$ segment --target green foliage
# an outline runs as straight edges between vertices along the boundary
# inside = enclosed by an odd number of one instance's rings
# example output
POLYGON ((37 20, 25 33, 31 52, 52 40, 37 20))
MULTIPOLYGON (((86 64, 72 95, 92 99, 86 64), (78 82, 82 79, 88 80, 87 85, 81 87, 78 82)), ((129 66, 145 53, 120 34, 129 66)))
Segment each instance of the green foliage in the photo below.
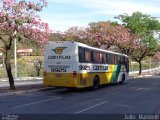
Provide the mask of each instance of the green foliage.
POLYGON ((43 62, 41 61, 43 61, 43 57, 41 56, 24 56, 18 60, 18 76, 20 77, 24 76, 22 77, 26 76, 30 76, 33 77, 41 75, 40 76, 44 75, 43 74, 43 70, 42 66, 43 62), (38 59, 41 63, 41 66, 38 66, 38 71, 37 68, 35 66, 35 62, 36 64, 38 59), (36 73, 38 72, 39 74, 36 73))
POLYGON ((124 26, 130 29, 132 33, 136 34, 140 37, 141 41, 141 44, 144 46, 148 47, 150 49, 156 48, 156 46, 159 40, 154 38, 154 32, 156 32, 160 30, 160 22, 154 18, 149 15, 144 14, 140 12, 134 12, 130 17, 128 14, 118 15, 120 16, 116 17, 122 21, 124 26))
MULTIPOLYGON (((141 74, 142 67, 141 64, 142 64, 141 62, 145 57, 149 56, 153 56, 158 51, 158 47, 159 39, 157 38, 155 38, 154 34, 160 30, 160 22, 154 18, 153 18, 149 15, 144 14, 140 12, 135 12, 130 16, 127 14, 120 15, 116 18, 120 19, 125 27, 130 29, 131 33, 132 33, 138 36, 139 38, 139 42, 138 46, 134 48, 131 45, 130 48, 133 48, 132 53, 129 54, 130 57, 134 60, 139 63, 139 74, 141 74)), ((125 48, 124 46, 123 48, 125 48)))
POLYGON ((7 75, 6 70, 4 66, 1 66, 0 69, 0 78, 7 78, 7 75))

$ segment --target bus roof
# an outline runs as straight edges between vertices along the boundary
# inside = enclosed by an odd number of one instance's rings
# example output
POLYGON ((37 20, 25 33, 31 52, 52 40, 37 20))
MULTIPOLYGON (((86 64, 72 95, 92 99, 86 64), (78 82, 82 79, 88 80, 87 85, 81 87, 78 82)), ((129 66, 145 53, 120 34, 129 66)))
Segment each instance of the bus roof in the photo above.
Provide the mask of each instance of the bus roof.
POLYGON ((127 55, 115 52, 102 49, 94 47, 92 47, 88 45, 78 42, 72 41, 51 41, 53 42, 49 42, 49 44, 52 43, 50 44, 55 43, 69 43, 69 42, 79 46, 82 47, 88 48, 93 50, 97 50, 103 52, 112 53, 113 54, 129 57, 127 55))

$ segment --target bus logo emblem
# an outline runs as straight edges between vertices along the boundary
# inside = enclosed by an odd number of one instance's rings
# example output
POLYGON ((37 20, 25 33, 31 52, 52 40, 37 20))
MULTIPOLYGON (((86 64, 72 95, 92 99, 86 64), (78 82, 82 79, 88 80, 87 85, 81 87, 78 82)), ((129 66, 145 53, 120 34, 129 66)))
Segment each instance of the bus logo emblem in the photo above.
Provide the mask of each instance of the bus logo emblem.
POLYGON ((58 47, 54 49, 51 50, 53 51, 57 54, 62 54, 64 49, 68 47, 58 47))

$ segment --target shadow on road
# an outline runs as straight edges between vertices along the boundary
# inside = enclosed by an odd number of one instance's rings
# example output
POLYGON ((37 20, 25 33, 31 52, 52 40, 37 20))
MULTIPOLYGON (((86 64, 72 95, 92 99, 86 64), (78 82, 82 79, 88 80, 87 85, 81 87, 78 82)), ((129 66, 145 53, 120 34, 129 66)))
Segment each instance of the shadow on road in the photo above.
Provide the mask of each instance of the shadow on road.
POLYGON ((114 84, 116 83, 112 84, 102 85, 98 88, 100 89, 94 90, 93 91, 92 87, 82 88, 77 89, 79 88, 55 88, 53 89, 54 91, 53 90, 54 94, 67 94, 65 95, 69 94, 67 95, 74 93, 83 93, 92 92, 90 91, 94 92, 99 91, 101 89, 109 88, 119 86, 127 85, 128 83, 127 82, 122 85, 120 84, 114 84))

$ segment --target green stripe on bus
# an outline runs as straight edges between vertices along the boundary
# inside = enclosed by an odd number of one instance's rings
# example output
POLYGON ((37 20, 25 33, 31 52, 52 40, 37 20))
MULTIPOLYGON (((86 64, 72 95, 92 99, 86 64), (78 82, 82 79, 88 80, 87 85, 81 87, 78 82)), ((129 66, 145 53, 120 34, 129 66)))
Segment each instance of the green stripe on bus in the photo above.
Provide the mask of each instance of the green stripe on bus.
POLYGON ((114 65, 114 71, 111 78, 111 83, 116 83, 118 79, 119 73, 120 73, 121 65, 114 65))

